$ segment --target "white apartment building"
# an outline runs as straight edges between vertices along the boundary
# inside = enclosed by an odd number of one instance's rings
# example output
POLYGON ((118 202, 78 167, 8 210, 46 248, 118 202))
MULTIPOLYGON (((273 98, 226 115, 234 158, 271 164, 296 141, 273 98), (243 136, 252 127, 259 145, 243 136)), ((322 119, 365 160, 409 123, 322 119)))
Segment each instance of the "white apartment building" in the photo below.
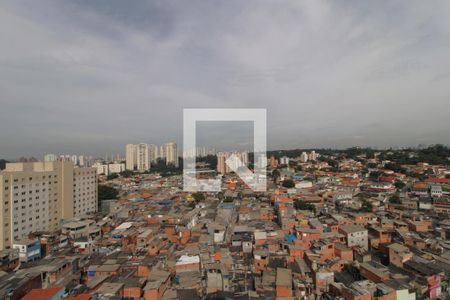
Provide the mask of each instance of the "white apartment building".
POLYGON ((0 172, 0 250, 11 247, 13 242, 27 237, 29 233, 39 231, 52 231, 58 229, 61 220, 84 215, 89 212, 96 212, 98 206, 97 201, 97 180, 95 168, 75 168, 71 161, 12 163, 6 165, 6 169, 0 172))
POLYGON ((232 155, 236 155, 239 159, 239 160, 241 160, 234 163, 236 164, 232 165, 233 169, 236 169, 242 166, 247 166, 248 164, 248 152, 219 152, 217 155, 217 172, 221 174, 226 174, 231 172, 233 170, 226 164, 226 160, 232 155))
POLYGON ((135 170, 136 166, 137 166, 137 152, 136 145, 132 144, 127 144, 126 147, 126 169, 129 170, 135 170))
POLYGON ((78 158, 78 166, 82 166, 80 167, 86 166, 90 166, 90 165, 86 163, 85 158, 83 155, 79 155, 78 158))
POLYGON ((178 167, 179 163, 178 162, 178 151, 177 144, 173 142, 172 142, 164 145, 164 153, 167 165, 171 164, 177 167, 178 167))
POLYGON ((158 146, 154 144, 149 144, 148 147, 150 162, 156 162, 158 158, 158 146))
POLYGON ((52 162, 57 160, 57 156, 54 154, 49 153, 49 154, 44 155, 44 161, 48 162, 52 162))
POLYGON ((78 165, 78 156, 76 155, 71 155, 71 160, 75 166, 78 165))
POLYGON ((99 163, 96 163, 92 166, 97 169, 96 170, 97 175, 109 175, 109 172, 108 165, 99 163))
POLYGON ((123 163, 113 163, 108 165, 108 169, 110 174, 114 173, 118 173, 117 174, 122 172, 125 171, 125 164, 123 163))
POLYGON ((126 169, 129 170, 146 171, 150 169, 150 156, 149 145, 144 143, 138 144, 126 144, 126 169))
POLYGON ((311 160, 316 161, 319 156, 319 154, 314 151, 311 151, 309 154, 308 159, 311 160))
POLYGON ((93 168, 73 168, 73 216, 76 217, 85 215, 91 212, 96 212, 98 208, 97 176, 93 168))
POLYGON ((283 165, 289 165, 289 161, 290 161, 289 157, 285 156, 284 156, 280 158, 280 164, 283 165))
POLYGON ((306 152, 302 152, 300 156, 300 161, 304 163, 308 161, 308 154, 306 152))
POLYGON ((136 146, 136 158, 137 156, 136 163, 136 169, 139 171, 146 171, 150 169, 150 164, 149 145, 147 144, 142 143, 137 145, 136 146))

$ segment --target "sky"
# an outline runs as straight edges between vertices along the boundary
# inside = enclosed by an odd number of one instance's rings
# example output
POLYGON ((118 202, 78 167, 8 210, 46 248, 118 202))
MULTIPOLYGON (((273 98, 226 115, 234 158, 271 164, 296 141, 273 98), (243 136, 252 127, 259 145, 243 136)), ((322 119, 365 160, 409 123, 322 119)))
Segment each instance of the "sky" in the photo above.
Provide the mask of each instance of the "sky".
MULTIPOLYGON (((450 143, 450 1, 362 1, 240 0, 204 1, 40 0, 2 0, 0 6, 0 158, 13 158, 21 156, 41 156, 45 153, 66 153, 98 155, 124 152, 124 144, 144 142, 159 144, 171 141, 182 142, 182 116, 184 108, 267 108, 268 149, 319 148, 414 146, 419 144, 450 143)), ((229 135, 217 134, 215 130, 205 131, 204 141, 214 146, 228 148, 241 144, 249 131, 230 126, 229 135)))

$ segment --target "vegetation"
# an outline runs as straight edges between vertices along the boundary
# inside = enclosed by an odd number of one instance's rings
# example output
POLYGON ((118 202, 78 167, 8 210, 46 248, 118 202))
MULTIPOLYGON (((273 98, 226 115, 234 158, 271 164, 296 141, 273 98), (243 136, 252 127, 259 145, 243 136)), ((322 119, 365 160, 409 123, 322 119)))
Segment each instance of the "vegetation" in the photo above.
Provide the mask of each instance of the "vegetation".
POLYGON ((376 163, 369 163, 368 162, 367 167, 372 169, 377 167, 379 165, 376 163))
POLYGON ((7 162, 9 162, 3 159, 0 159, 0 170, 1 170, 5 169, 6 165, 7 162))
POLYGON ((294 205, 294 207, 298 210, 307 210, 315 212, 316 210, 315 206, 313 204, 305 203, 304 201, 300 200, 295 200, 294 205))
POLYGON ((369 173, 369 178, 372 180, 378 180, 378 179, 382 174, 382 173, 378 171, 374 171, 369 173))
POLYGON ((163 159, 158 159, 156 163, 152 163, 150 170, 150 173, 157 173, 164 177, 175 175, 178 175, 182 173, 182 164, 180 163, 178 167, 172 164, 166 164, 165 160, 163 159))
POLYGON ((130 170, 126 170, 122 172, 121 171, 120 175, 125 178, 129 178, 136 174, 136 173, 130 170))
POLYGON ((98 197, 99 201, 105 200, 116 199, 117 199, 118 193, 118 192, 115 188, 105 185, 98 184, 98 197))
POLYGON ((272 178, 274 182, 278 180, 280 176, 280 172, 276 169, 274 170, 273 170, 271 174, 272 176, 272 178))
POLYGON ((393 204, 401 204, 401 200, 398 194, 397 193, 393 195, 389 198, 389 202, 393 204))
POLYGON ((213 169, 216 168, 217 164, 217 156, 215 155, 206 155, 208 156, 201 157, 197 157, 196 160, 197 163, 205 163, 209 165, 209 167, 213 169))
POLYGON ((359 281, 363 279, 358 268, 350 264, 345 264, 344 267, 344 271, 352 276, 352 277, 355 281, 359 281))
POLYGON ((406 185, 405 183, 399 180, 397 180, 394 184, 397 189, 403 189, 406 185))
POLYGON ((197 192, 193 194, 192 195, 192 196, 194 199, 196 203, 198 203, 205 200, 205 195, 203 193, 197 192))
POLYGON ((386 165, 385 163, 385 168, 391 170, 395 172, 401 173, 405 173, 407 171, 403 168, 402 168, 400 164, 396 163, 387 163, 386 165))
POLYGON ((293 180, 291 179, 286 179, 282 182, 282 186, 286 188, 291 188, 295 187, 295 184, 293 180))
POLYGON ((373 210, 373 206, 370 201, 369 201, 365 199, 363 201, 362 199, 362 204, 361 211, 364 212, 372 212, 373 210))
POLYGON ((112 173, 111 175, 110 173, 107 177, 107 180, 112 180, 117 178, 120 176, 116 173, 112 173))
MULTIPOLYGON (((330 149, 316 149, 314 150, 318 153, 322 155, 319 160, 328 162, 332 168, 338 168, 334 161, 344 157, 361 161, 360 157, 364 157, 368 159, 375 157, 375 153, 379 154, 377 157, 381 160, 389 160, 395 162, 387 164, 386 168, 391 169, 397 172, 405 172, 401 166, 402 165, 411 164, 413 165, 419 162, 425 162, 431 164, 435 164, 450 165, 450 148, 437 144, 424 149, 418 149, 386 150, 377 150, 369 148, 363 148, 355 147, 342 150, 330 149)), ((275 158, 279 158, 283 156, 294 157, 298 157, 303 152, 308 152, 314 149, 297 149, 293 150, 286 150, 268 151, 267 154, 268 157, 274 156, 275 158)))

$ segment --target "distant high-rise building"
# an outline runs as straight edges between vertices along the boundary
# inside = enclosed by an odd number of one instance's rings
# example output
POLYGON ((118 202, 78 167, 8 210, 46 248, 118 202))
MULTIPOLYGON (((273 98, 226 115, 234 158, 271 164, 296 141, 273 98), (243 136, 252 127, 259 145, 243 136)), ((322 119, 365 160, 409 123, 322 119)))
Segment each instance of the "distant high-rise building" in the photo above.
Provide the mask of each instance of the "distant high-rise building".
POLYGON ((136 145, 132 144, 127 144, 126 147, 126 169, 132 171, 136 169, 137 165, 137 149, 136 145))
POLYGON ((109 175, 109 171, 108 166, 107 164, 95 163, 94 163, 93 167, 96 168, 98 176, 99 175, 109 175))
POLYGON ((13 243, 28 236, 30 232, 43 231, 53 231, 58 229, 62 219, 67 219, 75 217, 80 217, 90 212, 96 212, 98 207, 96 168, 76 168, 70 160, 50 162, 16 163, 6 164, 6 169, 0 172, 0 220, 0 250, 10 247, 13 243))
POLYGON ((304 163, 308 161, 308 154, 306 152, 302 152, 300 156, 300 161, 304 163))
POLYGON ((277 159, 273 156, 270 158, 270 167, 272 168, 276 168, 278 167, 278 163, 279 163, 277 159))
POLYGON ((319 154, 314 151, 311 151, 309 154, 308 158, 310 159, 308 160, 313 160, 313 161, 317 160, 317 159, 319 155, 319 154))
POLYGON ((136 146, 136 169, 139 171, 148 171, 150 168, 150 166, 149 145, 147 144, 142 143, 137 145, 136 146))
POLYGON ((226 163, 226 159, 228 158, 229 154, 226 152, 221 152, 217 153, 217 172, 221 174, 226 174, 230 172, 230 169, 226 163))
POLYGON ((120 173, 126 170, 125 165, 126 164, 120 163, 113 163, 108 165, 108 170, 110 174, 115 173, 120 173))
POLYGON ((172 142, 164 145, 164 153, 167 165, 171 164, 177 167, 178 167, 178 153, 177 144, 173 142, 172 142))
POLYGON ((51 154, 46 154, 44 157, 44 161, 47 162, 53 162, 57 160, 57 156, 54 154, 53 154, 49 153, 51 154))
POLYGON ((289 161, 290 161, 289 157, 285 156, 284 156, 280 158, 280 164, 283 165, 289 165, 289 161))
POLYGON ((153 144, 149 144, 148 146, 149 150, 149 154, 150 162, 156 162, 158 158, 158 146, 153 144))
POLYGON ((143 172, 144 171, 148 171, 150 168, 150 156, 149 145, 144 143, 138 144, 126 144, 126 169, 134 171, 135 170, 143 172))
POLYGON ((71 160, 76 167, 78 164, 78 156, 76 155, 71 155, 71 160))
POLYGON ((82 167, 85 166, 91 166, 86 162, 85 161, 85 157, 83 155, 79 155, 78 158, 78 165, 82 167))
POLYGON ((248 153, 246 152, 218 152, 217 155, 217 172, 221 174, 225 174, 230 173, 233 169, 237 169, 242 166, 247 166, 248 164, 248 153), (231 169, 226 162, 226 160, 232 155, 236 155, 239 159, 239 161, 235 162, 235 166, 233 164, 231 169))

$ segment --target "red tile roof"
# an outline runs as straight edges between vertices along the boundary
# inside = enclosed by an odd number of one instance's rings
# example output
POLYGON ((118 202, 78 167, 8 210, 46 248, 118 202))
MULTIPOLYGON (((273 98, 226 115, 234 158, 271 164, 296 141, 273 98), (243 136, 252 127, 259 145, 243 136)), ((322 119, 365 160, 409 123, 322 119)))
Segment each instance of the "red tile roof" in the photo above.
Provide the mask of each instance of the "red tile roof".
POLYGON ((22 298, 22 300, 48 300, 50 299, 56 294, 63 289, 65 288, 61 286, 54 286, 56 287, 51 287, 44 289, 32 289, 27 295, 22 298))

